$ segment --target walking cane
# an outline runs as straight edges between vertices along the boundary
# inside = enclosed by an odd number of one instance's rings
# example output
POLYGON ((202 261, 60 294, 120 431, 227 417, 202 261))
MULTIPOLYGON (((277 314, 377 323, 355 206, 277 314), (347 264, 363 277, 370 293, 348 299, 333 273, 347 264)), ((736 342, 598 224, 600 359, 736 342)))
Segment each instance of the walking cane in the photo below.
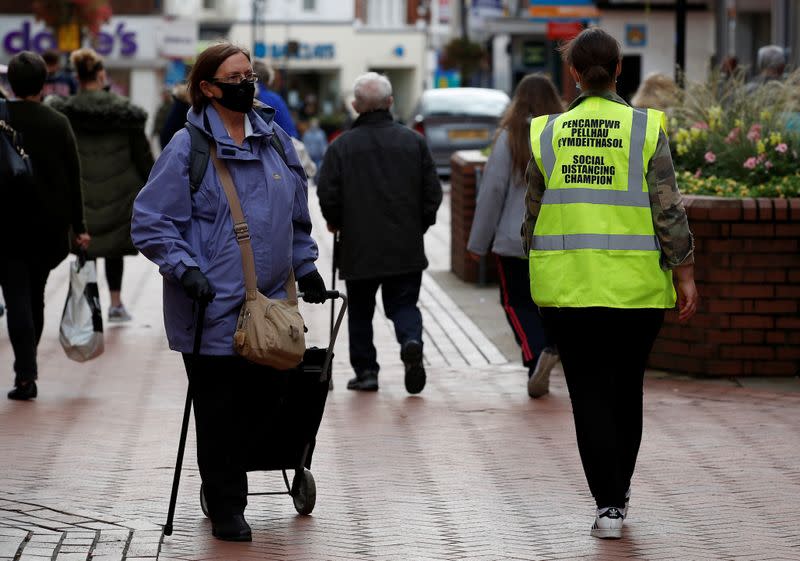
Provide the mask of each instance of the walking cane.
MULTIPOLYGON (((333 236, 332 275, 330 290, 335 292, 336 284, 336 274, 339 246, 339 238, 338 231, 333 233, 333 236)), ((331 298, 330 321, 330 336, 332 337, 334 333, 334 328, 335 308, 336 298, 331 298)), ((332 365, 331 367, 331 372, 329 380, 329 391, 333 389, 332 365)))
POLYGON ((197 321, 195 327, 195 333, 193 349, 189 370, 189 382, 187 390, 179 444, 167 519, 164 529, 164 535, 171 536, 173 531, 173 521, 178 492, 180 478, 192 404, 191 385, 191 375, 193 371, 200 353, 203 329, 204 319, 207 303, 201 301, 198 308, 197 321))

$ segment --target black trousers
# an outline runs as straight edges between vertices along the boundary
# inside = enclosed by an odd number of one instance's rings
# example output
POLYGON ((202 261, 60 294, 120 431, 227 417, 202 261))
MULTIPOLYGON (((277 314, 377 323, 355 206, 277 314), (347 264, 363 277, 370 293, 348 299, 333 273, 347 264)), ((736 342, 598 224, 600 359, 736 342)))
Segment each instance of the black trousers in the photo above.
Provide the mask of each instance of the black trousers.
POLYGON ((504 256, 497 256, 497 260, 501 303, 507 319, 517 342, 521 348, 523 365, 529 368, 533 367, 543 349, 555 346, 552 334, 546 327, 537 305, 533 302, 530 290, 529 264, 527 259, 504 256))
POLYGON ((417 305, 421 286, 422 272, 370 279, 346 280, 348 300, 348 319, 350 362, 357 374, 367 370, 378 371, 377 353, 373 343, 373 320, 376 294, 379 287, 382 291, 382 299, 386 316, 393 322, 397 341, 402 346, 406 341, 415 340, 422 343, 422 315, 417 305))
POLYGON ((276 394, 270 384, 275 383, 274 370, 251 363, 238 356, 216 356, 200 355, 194 363, 191 354, 184 354, 183 358, 189 378, 193 401, 197 441, 197 455, 198 465, 211 518, 215 520, 243 513, 247 504, 248 485, 246 471, 251 452, 257 445, 257 427, 262 427, 269 422, 263 418, 264 412, 272 409, 272 405, 261 397, 276 394))
POLYGON ((0 278, 5 302, 9 337, 15 357, 14 363, 15 385, 36 380, 38 376, 37 351, 44 324, 44 291, 50 269, 32 260, 24 260, 13 258, 0 259, 0 278))
POLYGON ((123 256, 117 257, 108 257, 104 258, 104 265, 106 278, 110 291, 120 291, 121 289, 124 266, 123 256))
POLYGON ((599 508, 614 506, 622 507, 635 467, 642 436, 643 404, 643 377, 648 356, 663 322, 664 309, 543 308, 545 319, 553 331, 559 351, 572 405, 579 452, 590 490, 599 508))

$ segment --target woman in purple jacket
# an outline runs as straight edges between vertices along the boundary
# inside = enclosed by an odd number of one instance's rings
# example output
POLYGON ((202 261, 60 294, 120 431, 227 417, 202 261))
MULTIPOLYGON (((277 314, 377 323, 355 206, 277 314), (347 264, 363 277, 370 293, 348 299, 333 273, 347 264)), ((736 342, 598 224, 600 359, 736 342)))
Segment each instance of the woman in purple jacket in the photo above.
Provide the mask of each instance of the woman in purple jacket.
MULTIPOLYGON (((224 540, 249 541, 252 533, 243 515, 247 501, 246 448, 254 446, 249 412, 264 404, 255 400, 264 397, 265 368, 246 361, 234 352, 233 336, 245 292, 241 258, 226 196, 210 159, 201 186, 193 193, 189 183, 190 136, 185 128, 177 133, 163 151, 133 207, 132 238, 138 249, 158 266, 164 280, 164 318, 170 348, 183 354, 191 384, 196 423, 198 462, 214 536, 224 540), (199 360, 191 362, 196 302, 208 303, 199 360)), ((188 81, 192 107, 186 119, 205 133, 211 142, 210 147, 228 167, 239 196, 250 231, 259 291, 270 298, 286 298, 284 283, 293 269, 306 302, 323 302, 325 285, 314 264, 319 252, 312 237, 305 176, 289 136, 267 116, 266 120, 252 109, 256 78, 247 51, 227 43, 213 45, 199 55, 188 81), (274 134, 284 147, 286 162, 270 143, 274 134)))

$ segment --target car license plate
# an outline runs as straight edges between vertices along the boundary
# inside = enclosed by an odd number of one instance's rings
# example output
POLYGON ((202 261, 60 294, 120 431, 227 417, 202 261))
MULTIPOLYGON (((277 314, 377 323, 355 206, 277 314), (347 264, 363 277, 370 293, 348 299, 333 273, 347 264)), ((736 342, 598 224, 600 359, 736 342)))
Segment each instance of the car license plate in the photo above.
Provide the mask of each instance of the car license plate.
POLYGON ((456 129, 448 131, 448 137, 452 140, 467 140, 484 141, 489 139, 489 131, 485 129, 456 129))

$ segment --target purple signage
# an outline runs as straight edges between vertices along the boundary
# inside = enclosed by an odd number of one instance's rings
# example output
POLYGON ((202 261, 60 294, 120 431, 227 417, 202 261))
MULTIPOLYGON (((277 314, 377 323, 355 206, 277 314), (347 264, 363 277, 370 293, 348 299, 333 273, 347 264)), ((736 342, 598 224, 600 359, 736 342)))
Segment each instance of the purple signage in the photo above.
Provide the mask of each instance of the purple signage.
MULTIPOLYGON (((2 43, 6 52, 13 55, 25 50, 41 53, 49 49, 54 49, 59 46, 56 37, 49 28, 33 33, 31 22, 25 21, 21 25, 20 29, 10 31, 2 38, 2 43)), ((114 51, 115 45, 119 45, 119 56, 130 57, 136 54, 138 47, 135 31, 127 31, 124 23, 118 23, 111 32, 101 31, 92 41, 92 46, 101 56, 108 56, 114 51)))

